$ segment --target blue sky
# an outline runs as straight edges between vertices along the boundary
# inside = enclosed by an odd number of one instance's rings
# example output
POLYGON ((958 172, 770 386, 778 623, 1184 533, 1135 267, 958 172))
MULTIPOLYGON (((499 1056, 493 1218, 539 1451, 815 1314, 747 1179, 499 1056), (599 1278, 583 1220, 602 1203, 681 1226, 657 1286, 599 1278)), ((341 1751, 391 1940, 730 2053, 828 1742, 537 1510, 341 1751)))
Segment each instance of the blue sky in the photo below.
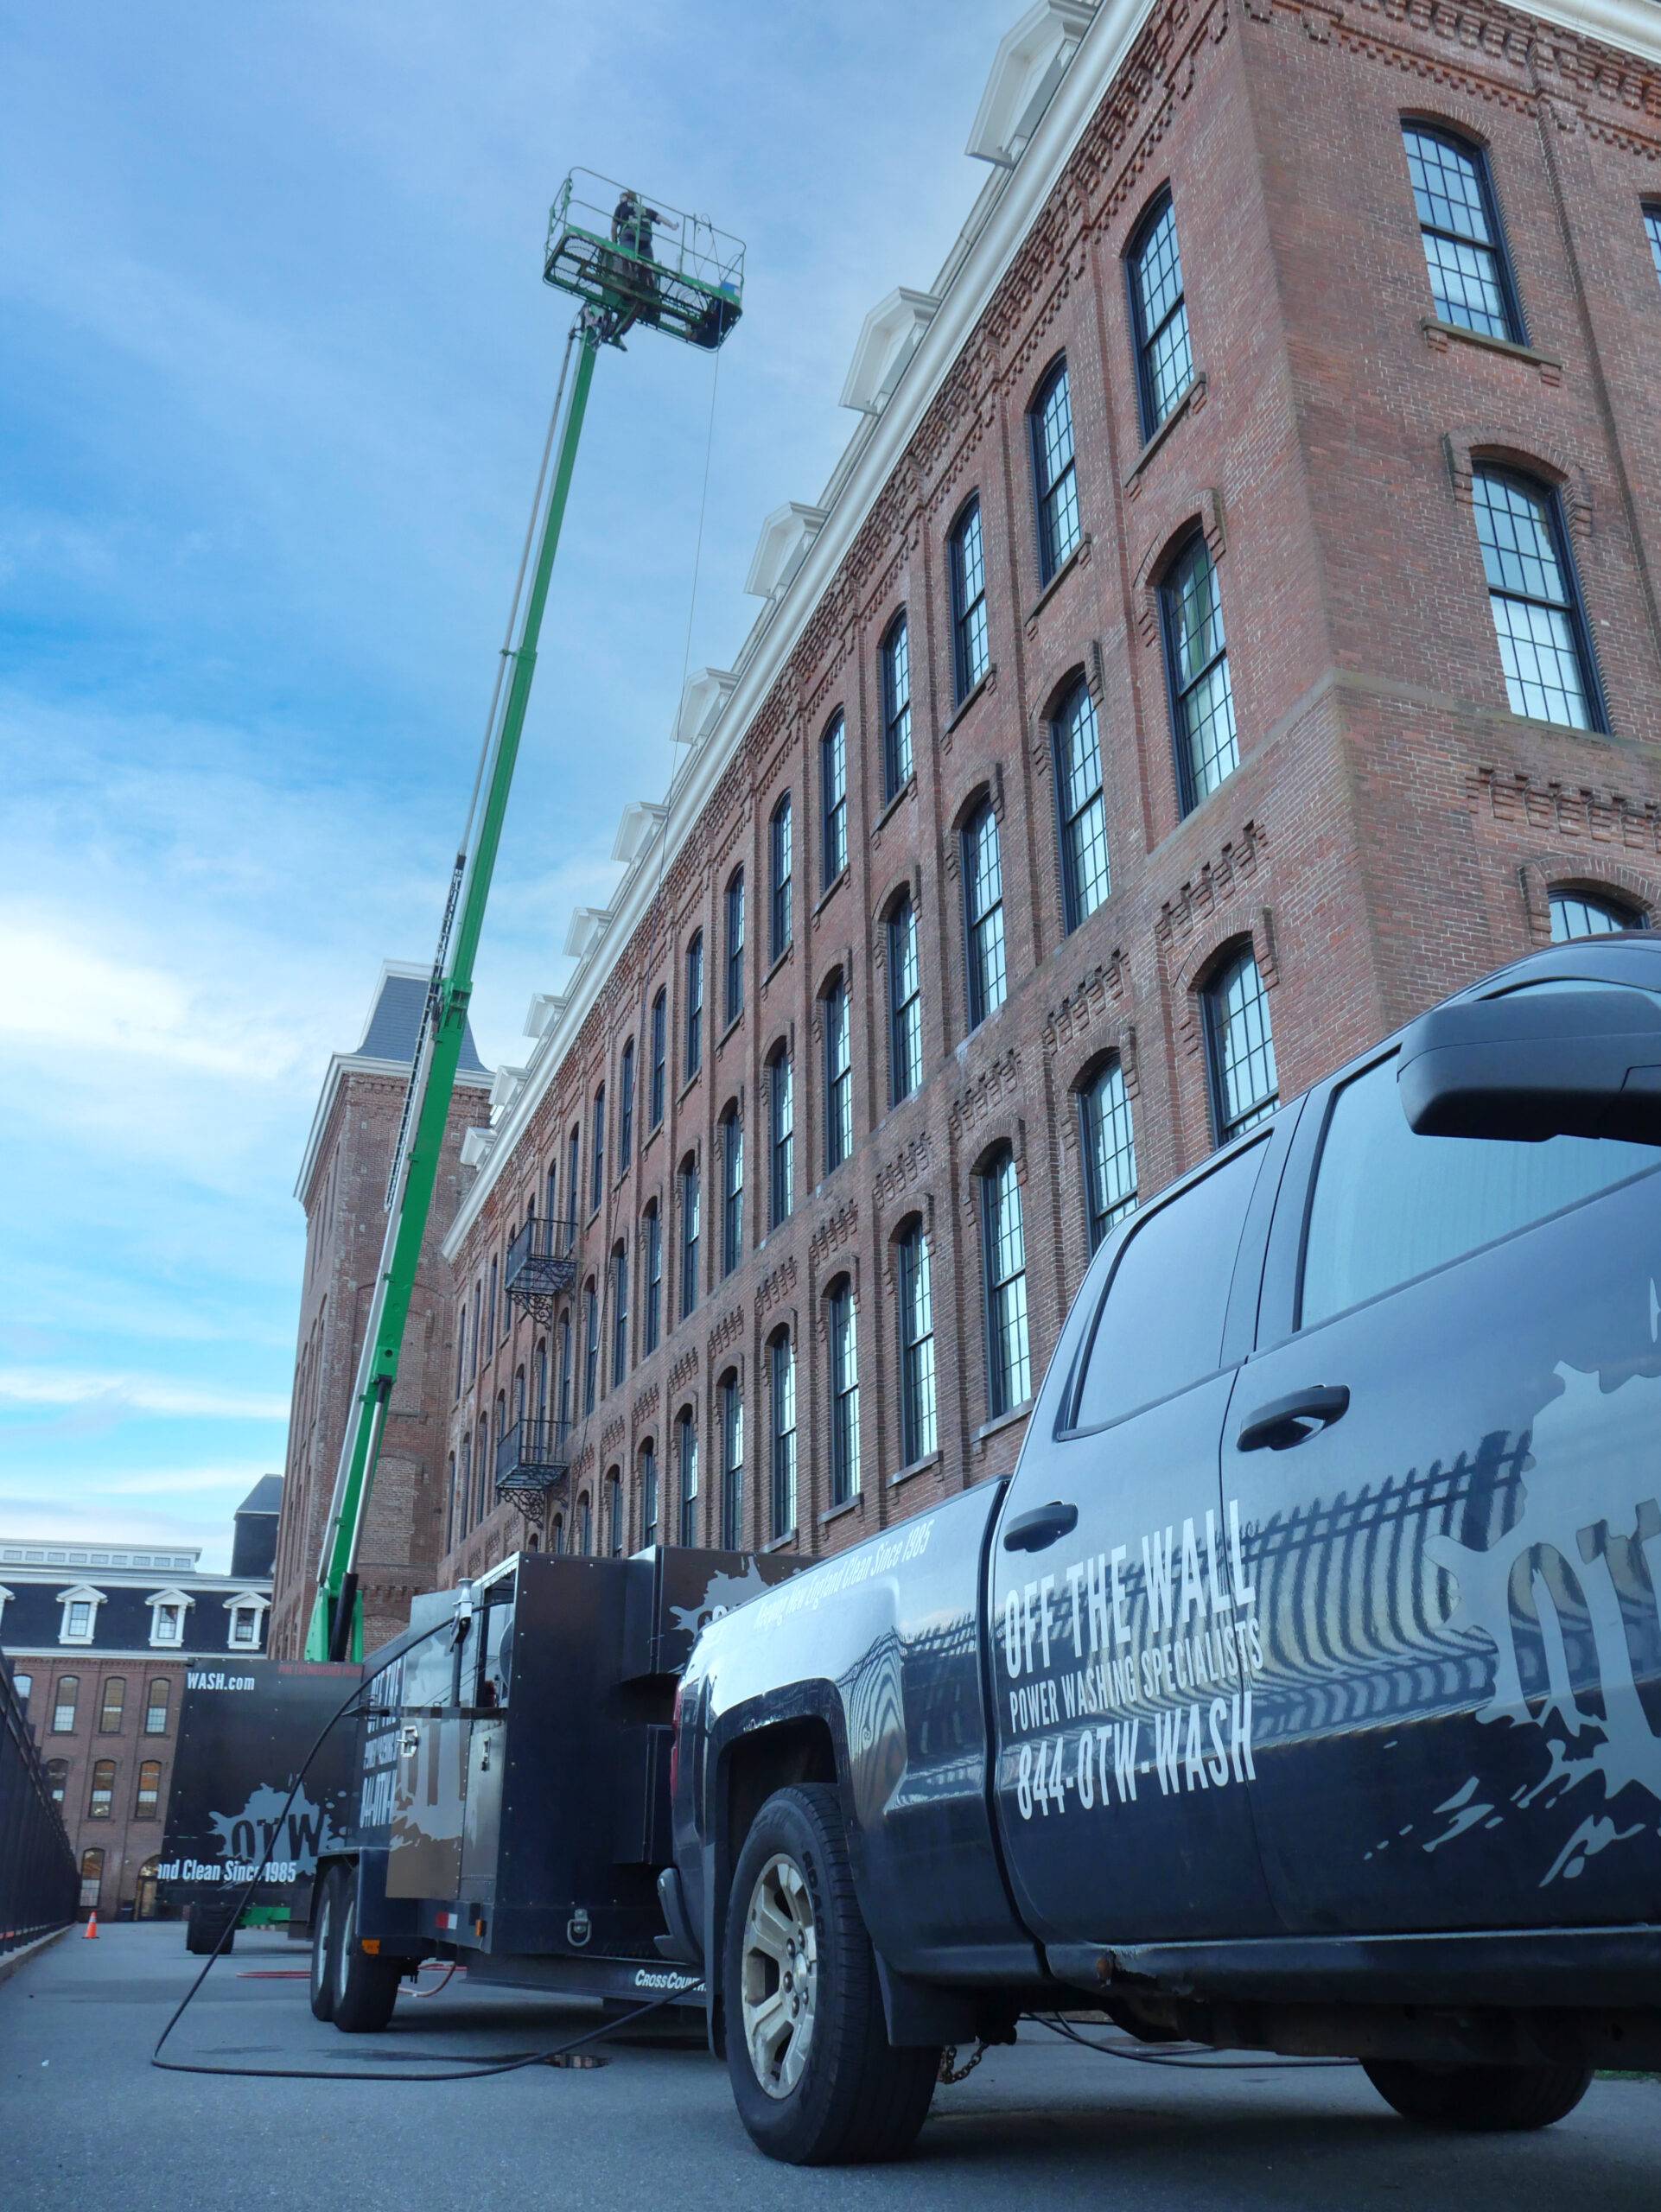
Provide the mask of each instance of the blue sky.
MULTIPOLYGON (((567 322, 564 302, 538 282, 547 202, 573 162, 633 180, 748 240, 747 317, 722 355, 692 664, 729 665, 756 610, 741 588, 761 517, 786 499, 815 499, 856 420, 835 404, 862 316, 894 284, 928 285, 987 174, 961 152, 1011 0, 849 0, 821 10, 733 0, 629 7, 269 4, 256 10, 89 3, 6 12, 0 31, 0 976, 4 1251, 0 1294, 0 1534, 194 1543, 224 1564, 231 1510, 259 1472, 282 1467, 302 1243, 292 1183, 329 1051, 355 1046, 380 959, 430 955, 567 322)), ((708 359, 647 334, 597 373, 474 1005, 485 1059, 519 1061, 529 995, 560 985, 569 912, 612 891, 611 842, 625 802, 662 794, 683 664, 711 382, 708 359)))

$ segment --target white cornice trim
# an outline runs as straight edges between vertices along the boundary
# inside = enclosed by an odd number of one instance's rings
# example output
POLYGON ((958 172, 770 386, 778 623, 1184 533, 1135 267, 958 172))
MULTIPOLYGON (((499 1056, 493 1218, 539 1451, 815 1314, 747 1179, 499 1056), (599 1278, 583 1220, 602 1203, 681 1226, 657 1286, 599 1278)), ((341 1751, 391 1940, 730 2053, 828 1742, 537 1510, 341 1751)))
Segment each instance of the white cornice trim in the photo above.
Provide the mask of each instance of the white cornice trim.
MULTIPOLYGON (((340 1087, 349 1075, 385 1077, 408 1084, 410 1063, 354 1054, 335 1053, 331 1058, 307 1141, 293 1195, 304 1209, 316 1167, 322 1142, 340 1087)), ((458 1070, 455 1081, 458 1089, 489 1090, 495 1077, 489 1070, 458 1070)))
MULTIPOLYGON (((992 172, 932 292, 941 302, 881 416, 862 417, 821 499, 826 517, 788 586, 761 614, 739 659, 738 679, 713 729, 679 763, 670 779, 662 867, 666 870, 697 827, 721 774, 762 707, 821 600, 1011 264, 1153 10, 1155 0, 1103 0, 1015 165, 992 172)), ((653 839, 649 869, 643 855, 625 876, 611 902, 611 925, 566 984, 562 1010, 539 1041, 523 1090, 496 1128, 490 1155, 463 1198, 441 1249, 452 1263, 579 1034, 614 963, 649 911, 659 865, 653 839)), ((1661 61, 1661 4, 1643 0, 1539 0, 1523 13, 1654 61, 1661 61)))

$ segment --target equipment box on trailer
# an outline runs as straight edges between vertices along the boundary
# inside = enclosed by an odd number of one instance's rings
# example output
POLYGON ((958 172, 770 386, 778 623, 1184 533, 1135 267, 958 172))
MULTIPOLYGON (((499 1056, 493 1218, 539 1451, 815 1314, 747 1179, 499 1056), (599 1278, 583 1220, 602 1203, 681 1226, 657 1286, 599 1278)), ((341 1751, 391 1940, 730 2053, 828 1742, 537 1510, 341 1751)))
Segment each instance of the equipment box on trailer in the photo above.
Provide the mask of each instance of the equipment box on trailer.
MULTIPOLYGON (((612 1997, 693 1986, 697 1977, 663 1961, 656 1939, 666 1933, 657 1878, 670 1860, 670 1770, 674 1692, 700 1627, 793 1571, 795 1560, 661 1547, 626 1560, 520 1554, 474 1584, 416 1599, 410 1631, 367 1659, 355 1825, 328 1902, 313 1914, 318 1975, 327 1985, 358 1952, 367 1948, 389 2009, 398 1978, 425 1957, 461 1956, 473 1977, 612 1997)), ((333 2008, 339 2025, 353 2024, 379 2006, 333 2008)))

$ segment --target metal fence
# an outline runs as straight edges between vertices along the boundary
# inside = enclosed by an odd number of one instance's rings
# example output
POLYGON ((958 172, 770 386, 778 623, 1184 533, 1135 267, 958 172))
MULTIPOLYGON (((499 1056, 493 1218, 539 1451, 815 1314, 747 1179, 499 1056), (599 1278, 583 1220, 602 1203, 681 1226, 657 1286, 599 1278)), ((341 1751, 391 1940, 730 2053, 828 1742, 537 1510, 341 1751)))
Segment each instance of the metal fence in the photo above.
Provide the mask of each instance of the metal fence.
POLYGON ((10 1664, 0 1653, 0 1956, 64 1926, 76 1916, 78 1883, 73 1853, 12 1680, 10 1664))

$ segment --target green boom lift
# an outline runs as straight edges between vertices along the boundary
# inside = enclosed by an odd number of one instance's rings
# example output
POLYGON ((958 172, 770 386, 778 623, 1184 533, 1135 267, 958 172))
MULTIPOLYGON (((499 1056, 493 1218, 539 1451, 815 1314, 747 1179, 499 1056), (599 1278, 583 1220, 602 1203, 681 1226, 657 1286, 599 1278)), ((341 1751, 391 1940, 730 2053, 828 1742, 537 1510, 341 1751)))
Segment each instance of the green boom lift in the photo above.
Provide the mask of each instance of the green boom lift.
POLYGON ((388 1222, 318 1567, 316 1595, 307 1640, 307 1657, 338 1660, 362 1656, 358 1558, 464 1038, 477 950, 532 680, 539 632, 596 357, 638 325, 652 327, 709 352, 718 348, 741 314, 744 247, 701 219, 655 205, 641 194, 579 170, 568 176, 550 212, 544 279, 583 302, 570 335, 469 813, 456 857, 386 1196, 388 1222), (565 397, 572 348, 577 363, 565 397))

